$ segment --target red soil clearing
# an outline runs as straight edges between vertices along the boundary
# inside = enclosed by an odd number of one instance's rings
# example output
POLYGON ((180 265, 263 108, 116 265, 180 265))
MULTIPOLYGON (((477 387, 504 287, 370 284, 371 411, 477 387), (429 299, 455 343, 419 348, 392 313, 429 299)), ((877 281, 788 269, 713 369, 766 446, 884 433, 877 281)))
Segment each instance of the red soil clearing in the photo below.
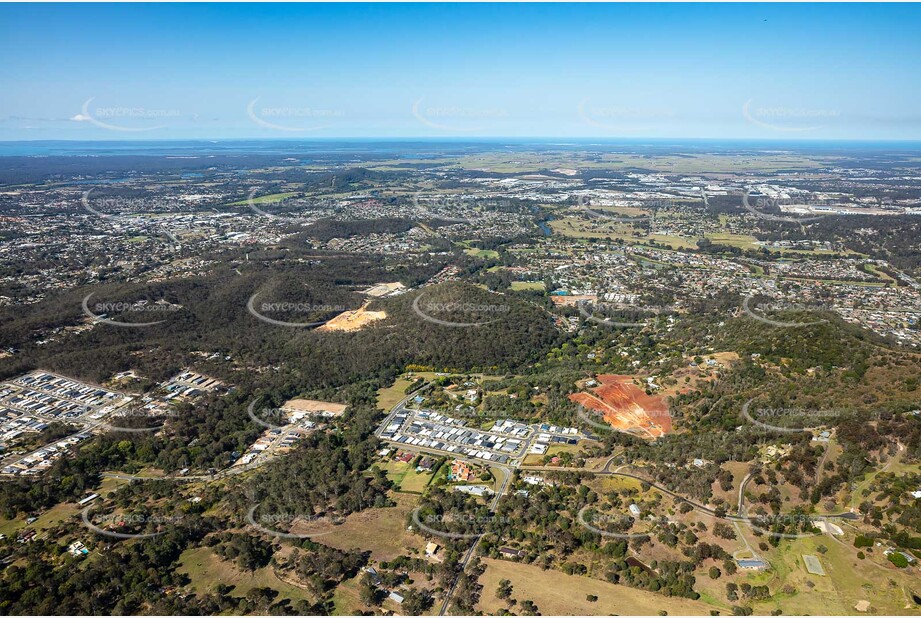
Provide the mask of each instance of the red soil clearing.
POLYGON ((653 438, 657 438, 671 431, 671 418, 664 398, 654 395, 647 395, 645 391, 632 382, 632 376, 605 374, 597 377, 599 384, 591 393, 576 393, 569 396, 571 400, 587 408, 601 413, 607 423, 617 430, 633 433, 645 434, 653 438))

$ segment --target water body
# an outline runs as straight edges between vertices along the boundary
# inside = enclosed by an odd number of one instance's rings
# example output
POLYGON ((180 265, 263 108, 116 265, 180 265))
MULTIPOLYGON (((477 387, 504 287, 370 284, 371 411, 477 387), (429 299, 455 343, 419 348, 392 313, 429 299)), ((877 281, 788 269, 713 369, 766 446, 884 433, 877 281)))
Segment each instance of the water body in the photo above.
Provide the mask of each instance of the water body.
POLYGON ((921 141, 825 141, 668 139, 662 138, 600 140, 596 139, 574 139, 565 143, 552 140, 515 140, 491 138, 471 139, 384 139, 333 138, 325 140, 265 139, 131 140, 62 140, 0 141, 0 156, 64 156, 157 155, 258 154, 353 153, 357 154, 371 152, 395 157, 424 158, 442 156, 447 153, 458 155, 494 150, 499 147, 512 151, 554 150, 563 151, 631 152, 649 154, 672 154, 677 150, 689 153, 709 153, 734 154, 780 148, 786 151, 838 154, 854 151, 889 151, 893 153, 916 153, 921 150, 921 141))

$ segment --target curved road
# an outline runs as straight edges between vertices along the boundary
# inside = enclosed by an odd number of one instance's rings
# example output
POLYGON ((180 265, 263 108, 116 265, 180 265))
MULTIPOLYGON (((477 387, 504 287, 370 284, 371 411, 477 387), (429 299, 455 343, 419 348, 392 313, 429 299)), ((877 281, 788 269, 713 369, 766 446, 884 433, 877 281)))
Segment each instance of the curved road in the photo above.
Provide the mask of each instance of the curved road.
MULTIPOLYGON (((715 509, 700 504, 646 478, 635 474, 617 471, 611 471, 610 467, 613 460, 609 460, 604 468, 596 471, 579 468, 566 468, 539 466, 533 466, 521 467, 522 471, 581 471, 600 476, 617 476, 632 479, 644 483, 669 496, 689 504, 695 509, 711 516, 719 518, 716 514, 715 509)), ((814 516, 820 518, 835 518, 854 519, 858 516, 848 511, 843 513, 833 514, 819 514, 814 516)), ((747 522, 751 519, 737 515, 727 514, 721 518, 730 520, 747 522)), ((743 487, 750 480, 751 474, 743 482, 743 487)), ((743 499, 740 491, 740 506, 743 499)))
MULTIPOLYGON (((583 468, 566 468, 543 466, 519 466, 522 471, 564 471, 585 472, 598 476, 616 476, 639 481, 677 500, 685 502, 698 511, 719 519, 714 509, 698 503, 648 479, 635 474, 610 469, 617 454, 611 456, 601 470, 590 470, 583 468)), ((269 460, 265 460, 255 464, 228 468, 213 475, 199 475, 152 477, 141 477, 134 475, 114 473, 103 473, 103 476, 126 480, 216 480, 227 476, 241 473, 260 466, 269 460)), ((494 514, 499 501, 504 494, 512 477, 512 471, 509 467, 495 464, 490 468, 502 472, 504 477, 490 505, 490 513, 494 514)), ((394 415, 404 408, 408 400, 431 386, 427 384, 412 392, 393 406, 385 419, 375 432, 378 437, 394 415)), ((721 518, 735 522, 750 522, 749 518, 741 516, 744 498, 744 489, 752 477, 751 473, 741 482, 737 507, 738 515, 726 514, 721 518)), ((473 557, 483 535, 479 534, 465 554, 460 564, 462 574, 473 557)), ((457 577, 445 594, 438 616, 444 616, 461 577, 457 577)), ((816 515, 821 518, 833 518, 856 519, 856 514, 849 512, 834 514, 816 515)), ((413 447, 417 450, 426 451, 431 449, 413 447)), ((445 455, 437 451, 431 451, 436 454, 445 455)))

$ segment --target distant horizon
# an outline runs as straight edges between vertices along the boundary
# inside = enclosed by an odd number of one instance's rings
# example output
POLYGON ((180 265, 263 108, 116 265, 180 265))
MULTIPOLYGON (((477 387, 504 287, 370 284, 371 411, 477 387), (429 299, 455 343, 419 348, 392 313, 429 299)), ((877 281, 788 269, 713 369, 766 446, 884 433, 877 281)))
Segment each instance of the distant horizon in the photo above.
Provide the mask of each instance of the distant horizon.
POLYGON ((610 139, 892 141, 921 140, 921 72, 921 6, 914 4, 653 4, 227 4, 10 4, 0 6, 0 79, 6 88, 0 103, 0 142, 257 139, 610 139))
POLYGON ((661 141, 756 142, 779 143, 921 143, 921 138, 791 138, 747 137, 699 137, 611 136, 592 137, 580 136, 533 136, 523 137, 501 136, 398 136, 386 137, 364 136, 331 136, 314 138, 256 137, 206 137, 184 138, 152 138, 148 139, 112 138, 0 139, 0 144, 25 143, 153 143, 180 142, 275 142, 308 143, 346 141, 357 142, 499 142, 508 143, 543 142, 558 142, 562 140, 580 142, 603 142, 607 143, 626 142, 661 141))
POLYGON ((272 143, 298 145, 345 143, 368 143, 497 144, 542 144, 563 146, 570 145, 641 145, 646 143, 663 144, 740 144, 782 146, 859 145, 921 145, 921 139, 910 138, 902 139, 842 138, 806 139, 753 138, 663 137, 514 137, 491 136, 473 137, 436 136, 430 137, 420 136, 368 137, 344 136, 303 139, 296 138, 262 137, 234 138, 202 138, 108 139, 50 139, 0 140, 0 148, 9 145, 91 145, 202 144, 272 143))
POLYGON ((529 138, 469 137, 449 137, 360 138, 356 137, 299 139, 295 138, 158 139, 58 140, 0 140, 0 159, 43 157, 116 157, 125 156, 179 158, 198 158, 210 156, 230 156, 295 157, 306 160, 335 153, 357 156, 385 154, 390 157, 409 159, 423 159, 435 156, 459 156, 466 153, 487 152, 525 153, 541 151, 575 153, 583 152, 647 154, 651 156, 667 156, 671 153, 724 156, 746 152, 756 153, 785 152, 804 154, 897 153, 913 158, 921 155, 921 140, 831 140, 731 138, 529 138))

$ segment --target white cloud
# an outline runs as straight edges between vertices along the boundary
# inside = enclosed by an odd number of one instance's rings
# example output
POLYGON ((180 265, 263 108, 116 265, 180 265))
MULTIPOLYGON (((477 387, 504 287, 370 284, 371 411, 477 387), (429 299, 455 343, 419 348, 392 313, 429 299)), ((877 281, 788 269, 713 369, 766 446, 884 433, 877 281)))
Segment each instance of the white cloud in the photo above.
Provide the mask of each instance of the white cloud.
POLYGON ((78 114, 70 118, 71 121, 76 121, 81 122, 90 121, 91 119, 92 118, 88 115, 82 114, 78 114))

